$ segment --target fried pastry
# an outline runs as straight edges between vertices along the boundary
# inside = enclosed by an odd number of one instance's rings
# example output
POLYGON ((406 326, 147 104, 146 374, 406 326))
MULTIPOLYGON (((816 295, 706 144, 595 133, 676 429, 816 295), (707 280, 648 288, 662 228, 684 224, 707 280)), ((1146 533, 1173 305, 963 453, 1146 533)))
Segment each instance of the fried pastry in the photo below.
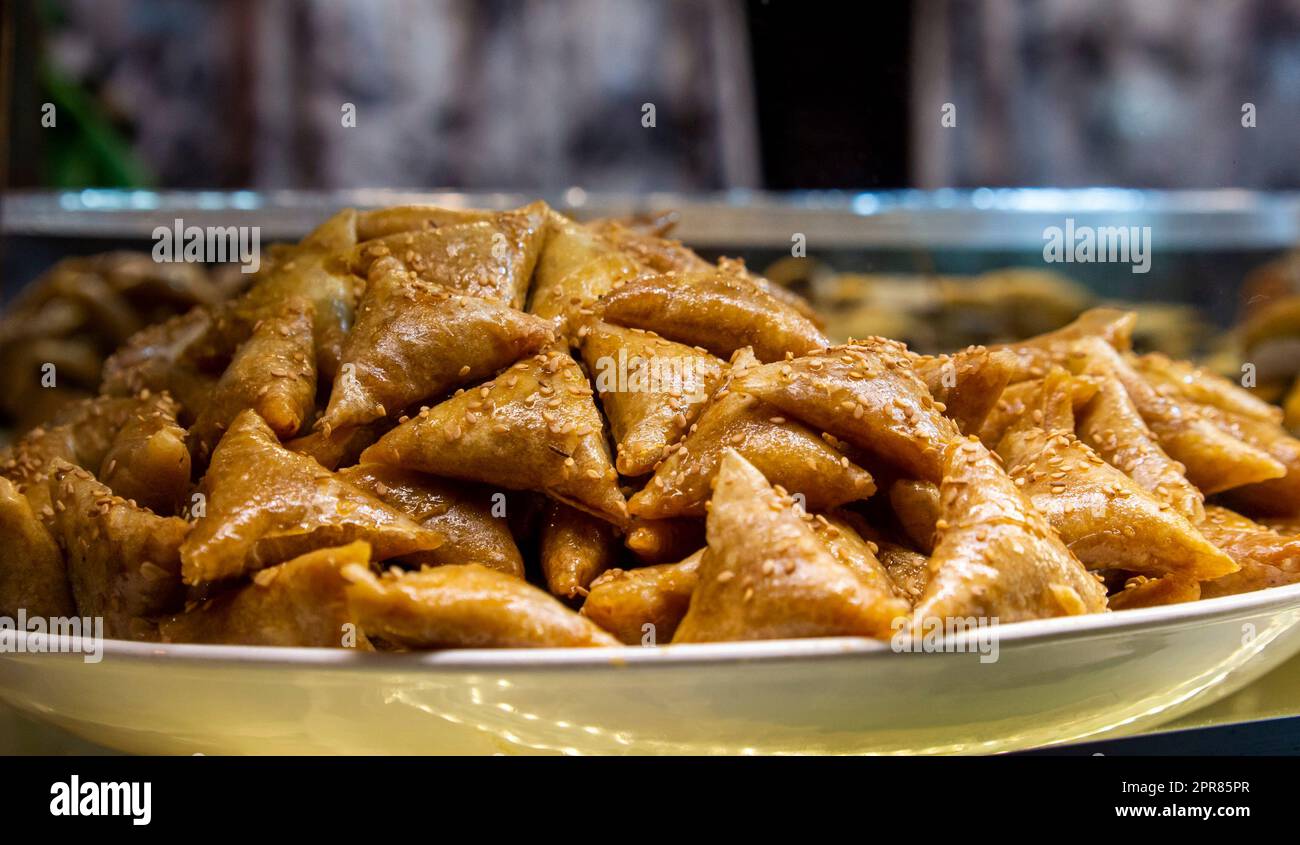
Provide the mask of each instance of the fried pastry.
POLYGON ((346 565, 368 567, 370 549, 366 543, 358 541, 345 546, 319 549, 257 572, 248 584, 238 587, 163 621, 158 628, 163 642, 208 643, 295 647, 349 647, 364 651, 374 650, 349 611, 346 596, 347 580, 340 574, 346 565))
POLYGON ((237 300, 218 310, 212 328, 187 351, 187 359, 200 364, 226 358, 249 336, 260 321, 275 316, 286 301, 305 298, 310 304, 313 321, 312 338, 316 354, 315 365, 318 372, 330 380, 337 374, 344 340, 351 326, 360 285, 358 279, 351 273, 346 256, 356 244, 356 210, 345 209, 332 217, 297 244, 264 266, 252 288, 237 300))
POLYGON ((200 488, 207 497, 204 515, 196 521, 181 550, 185 583, 193 585, 232 577, 296 557, 314 549, 364 540, 370 544, 375 561, 438 548, 444 541, 443 535, 420 526, 405 514, 325 469, 312 459, 284 448, 254 410, 241 412, 217 446, 200 488))
POLYGON ((927 554, 932 552, 937 521, 940 517, 940 489, 934 482, 905 479, 894 481, 889 490, 889 501, 896 518, 906 537, 919 550, 927 554))
POLYGON ((613 247, 596 233, 559 215, 552 214, 546 244, 538 261, 527 311, 547 320, 558 318, 563 331, 576 330, 579 324, 585 321, 592 305, 619 282, 631 279, 647 271, 633 257, 613 247))
POLYGON ((1274 529, 1256 522, 1225 507, 1210 505, 1205 508, 1205 519, 1199 526, 1202 533, 1208 540, 1241 564, 1251 561, 1300 572, 1300 535, 1285 535, 1274 529))
POLYGON ((870 474, 806 426, 782 416, 776 409, 750 395, 732 390, 720 394, 707 407, 689 434, 673 447, 644 488, 628 501, 631 514, 649 519, 703 515, 724 451, 734 448, 774 483, 803 496, 809 509, 822 510, 871 496, 876 490, 870 474))
POLYGON ((835 347, 815 354, 753 369, 736 380, 735 388, 758 397, 788 415, 826 431, 893 464, 915 478, 937 482, 941 476, 941 454, 946 445, 961 436, 954 423, 942 414, 942 407, 934 402, 924 384, 911 369, 911 361, 903 345, 878 338, 835 347))
POLYGON ((484 298, 515 309, 523 309, 528 289, 546 233, 546 208, 539 203, 511 212, 503 212, 489 219, 392 233, 361 243, 354 251, 350 263, 354 273, 373 282, 374 265, 380 261, 387 261, 424 284, 445 288, 456 294, 484 298))
POLYGON ((1232 559, 1208 542, 1188 521, 1167 504, 1155 498, 1077 439, 1070 430, 1047 430, 1029 425, 1009 432, 998 449, 1012 479, 1081 562, 1093 569, 1123 569, 1149 576, 1179 574, 1198 579, 1214 578, 1237 570, 1232 559))
POLYGON ((1183 361, 1176 361, 1161 353, 1149 353, 1144 355, 1132 357, 1130 361, 1136 370, 1154 384, 1167 386, 1186 400, 1267 423, 1278 424, 1282 422, 1282 409, 1261 399, 1242 387, 1217 374, 1183 361))
POLYGON ((74 615, 76 611, 61 549, 33 511, 27 498, 6 478, 0 475, 0 536, 5 540, 0 546, 0 615, 14 620, 21 609, 30 617, 65 617, 74 615))
POLYGON ((155 636, 151 618, 177 609, 182 599, 180 547, 191 526, 177 517, 161 517, 116 495, 86 470, 57 459, 51 466, 47 483, 54 510, 48 521, 51 532, 65 552, 68 578, 79 616, 103 616, 105 637, 147 640, 155 636))
POLYGON ((1137 576, 1128 580, 1123 590, 1108 597, 1108 605, 1111 610, 1123 610, 1174 604, 1195 601, 1201 598, 1201 585, 1196 579, 1185 575, 1172 574, 1153 579, 1142 576, 1137 576))
POLYGON ((176 421, 177 405, 167 394, 157 394, 143 407, 126 419, 114 438, 99 469, 98 477, 120 497, 134 501, 160 515, 174 515, 178 513, 190 488, 191 460, 185 439, 186 434, 176 421))
POLYGON ((339 471, 339 478, 365 491, 407 515, 421 526, 442 536, 445 542, 435 549, 404 555, 402 559, 414 564, 431 566, 476 563, 520 578, 524 578, 524 562, 505 518, 494 515, 493 491, 473 484, 442 479, 384 464, 364 463, 339 471))
POLYGON ((575 361, 562 348, 554 348, 518 362, 494 379, 426 410, 391 431, 363 453, 361 460, 395 465, 445 477, 476 481, 508 489, 538 491, 620 525, 626 523, 627 511, 603 432, 603 423, 593 401, 592 390, 575 361))
POLYGON ((648 232, 635 230, 621 221, 609 219, 601 219, 588 222, 585 227, 595 232, 613 248, 633 258, 640 264, 656 273, 687 272, 700 272, 714 269, 713 265, 677 240, 670 239, 648 232))
POLYGON ((626 547, 644 564, 657 564, 680 560, 691 550, 701 548, 706 542, 704 521, 698 518, 648 519, 632 517, 625 540, 626 547))
POLYGON ((1005 350, 991 351, 984 347, 974 346, 951 355, 921 356, 915 363, 916 374, 924 381, 934 399, 945 406, 945 414, 955 421, 963 434, 978 433, 1014 374, 1015 357, 1005 350))
POLYGON ((244 410, 253 409, 279 438, 288 438, 297 434, 314 411, 317 382, 312 336, 312 304, 305 299, 295 298, 286 301, 254 326, 248 339, 240 345, 231 362, 219 379, 207 404, 192 427, 191 436, 198 458, 205 461, 228 425, 244 410))
POLYGON ((1115 378, 1104 376, 1096 380, 1098 387, 1097 395, 1082 409, 1077 418, 1077 431, 1079 438, 1110 464, 1125 473, 1141 488, 1174 508, 1194 525, 1204 517, 1203 494, 1186 477, 1184 467, 1170 457, 1160 446, 1120 382, 1115 378))
POLYGON ((930 559, 931 577, 912 617, 923 625, 935 620, 972 617, 1005 623, 1041 618, 1099 612, 1106 608, 1105 590, 1065 545, 1046 520, 1023 495, 987 449, 977 439, 950 443, 943 456, 943 479, 941 483, 941 516, 934 552, 930 559))
POLYGON ((216 377, 195 368, 186 358, 188 348, 212 329, 212 316, 208 309, 197 308, 161 323, 144 328, 106 359, 100 375, 101 393, 114 396, 133 396, 145 390, 156 392, 166 391, 181 403, 181 419, 190 424, 207 405, 216 377))
POLYGON ((341 369, 335 379, 326 411, 316 425, 323 430, 361 425, 389 415, 394 416, 421 400, 438 397, 459 386, 487 379, 526 355, 534 354, 553 340, 551 324, 493 300, 455 293, 447 287, 416 277, 388 257, 373 263, 368 286, 358 309, 356 324, 343 345, 341 369))
POLYGON ((809 319, 741 276, 721 271, 709 271, 704 273, 649 275, 616 285, 601 298, 603 320, 616 324, 643 328, 680 343, 701 347, 723 358, 748 345, 762 362, 782 361, 787 352, 802 355, 829 345, 828 340, 809 319))
POLYGON ((1289 515, 1300 512, 1300 440, 1292 436, 1277 423, 1253 418, 1203 405, 1196 405, 1196 409, 1216 428, 1241 442, 1262 452, 1282 466, 1286 473, 1280 477, 1235 487, 1226 493, 1227 500, 1254 513, 1281 515, 1289 515))
POLYGON ((762 474, 737 451, 729 448, 723 456, 707 520, 708 546, 698 570, 699 581, 687 611, 674 636, 673 643, 831 636, 889 637, 895 619, 908 613, 907 603, 837 560, 819 539, 790 498, 775 491, 762 474))
POLYGON ((1108 344, 1096 338, 1076 341, 1074 348, 1089 373, 1117 378, 1164 451, 1186 468, 1186 477, 1206 495, 1284 476, 1287 468, 1266 453, 1217 428, 1193 404, 1156 390, 1108 344))
POLYGON ((698 571, 704 553, 703 548, 677 563, 653 565, 628 570, 618 569, 608 570, 593 581, 580 613, 627 645, 653 645, 671 642, 682 619, 688 610, 692 595, 698 582, 698 571))
POLYGON ((543 591, 519 579, 476 564, 442 566, 403 573, 388 572, 380 578, 361 565, 345 566, 344 575, 352 582, 347 589, 349 607, 367 635, 410 648, 560 647, 613 646, 619 642, 590 621, 543 591))
POLYGON ((887 542, 879 542, 877 557, 885 568, 895 588, 895 592, 906 600, 914 606, 924 593, 931 576, 928 556, 899 545, 887 542))
MULTIPOLYGON (((1037 377, 1008 385, 1002 392, 994 406, 981 425, 978 433, 981 440, 988 448, 995 449, 1002 438, 1025 414, 1041 407, 1043 386, 1046 373, 1057 367, 1054 365, 1037 377)), ((1077 414, 1089 403, 1099 390, 1101 380, 1090 376, 1080 375, 1069 380, 1068 385, 1072 401, 1072 410, 1077 414)))
POLYGON ((874 591, 905 598, 895 585, 886 568, 877 557, 879 547, 874 541, 864 538, 854 527, 852 521, 842 514, 833 511, 827 514, 809 514, 805 512, 800 516, 813 530, 814 534, 835 559, 854 572, 874 591))
POLYGON ((551 501, 541 528, 539 556, 543 575, 549 591, 557 597, 568 599, 585 596, 592 581, 615 562, 620 545, 619 539, 613 527, 607 522, 558 502, 551 501))
POLYGON ((51 503, 45 483, 50 467, 57 459, 92 470, 100 469, 117 434, 134 413, 148 412, 156 398, 144 393, 134 397, 100 397, 74 402, 63 407, 46 426, 32 429, 6 452, 0 462, 0 474, 12 480, 32 502, 33 509, 40 513, 51 503))
POLYGON ((626 477, 647 474, 698 417, 723 376, 724 362, 703 350, 668 341, 651 332, 596 322, 580 331, 582 355, 599 396, 615 440, 616 467, 626 477))
POLYGON ((355 465, 364 449, 373 444, 388 427, 382 420, 369 424, 328 431, 316 430, 288 441, 284 445, 290 450, 313 458, 324 467, 332 471, 355 465))
MULTIPOLYGON (((357 241, 366 242, 396 234, 492 220, 502 212, 488 210, 451 208, 431 205, 415 204, 365 210, 358 212, 355 225, 357 241)), ((537 207, 545 213, 546 205, 540 202, 515 210, 520 212, 537 207)))

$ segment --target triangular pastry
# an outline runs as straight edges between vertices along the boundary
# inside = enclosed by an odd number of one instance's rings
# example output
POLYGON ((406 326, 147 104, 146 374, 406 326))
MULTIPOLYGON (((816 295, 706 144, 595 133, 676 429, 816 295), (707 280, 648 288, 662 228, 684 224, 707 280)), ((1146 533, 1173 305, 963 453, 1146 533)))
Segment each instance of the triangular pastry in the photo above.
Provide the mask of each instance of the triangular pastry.
POLYGON ((551 214, 548 237, 537 264, 533 286, 528 305, 528 312, 548 320, 559 318, 564 331, 576 330, 595 301, 612 289, 616 283, 634 278, 646 271, 635 258, 613 247, 596 233, 557 214, 551 214))
POLYGON ((395 428, 363 453, 362 461, 391 464, 449 478, 459 478, 513 490, 535 490, 621 525, 628 517, 590 385, 575 361, 562 348, 555 347, 516 363, 494 379, 424 411, 395 428))
POLYGON ((950 355, 920 356, 915 365, 916 373, 925 383, 934 399, 945 406, 945 415, 954 420, 963 434, 977 433, 1014 374, 1015 357, 1004 350, 992 351, 981 346, 974 346, 950 355))
POLYGON ((893 464, 916 478, 937 482, 941 476, 941 455, 946 444, 961 437, 955 424, 942 414, 942 406, 936 405, 924 383, 911 371, 912 362, 905 348, 897 342, 876 338, 866 341, 834 347, 812 355, 764 366, 746 373, 735 382, 736 389, 753 394, 791 416, 830 433, 893 464))
POLYGON ((227 358, 248 336, 259 321, 275 315, 287 300, 301 298, 311 303, 313 320, 312 336, 316 352, 316 368, 324 377, 332 379, 338 370, 344 340, 351 326, 355 306, 361 285, 348 266, 347 256, 356 244, 356 211, 346 208, 329 219, 300 242, 265 262, 252 287, 237 300, 218 309, 214 324, 204 337, 187 350, 187 359, 199 363, 227 358))
POLYGON ((1205 520, 1198 526, 1205 537, 1234 559, 1241 568, 1236 572, 1201 584, 1201 597, 1206 598, 1250 592, 1271 587, 1300 582, 1300 536, 1257 523, 1242 515, 1223 507, 1211 505, 1206 507, 1205 520))
POLYGON ((698 417, 723 376, 724 362, 703 350, 668 341, 651 332, 596 322, 580 331, 582 354, 615 438, 616 465, 621 475, 638 476, 647 474, 698 417))
POLYGON ((437 548, 444 541, 441 534, 421 527, 403 513, 335 475, 310 458, 285 449, 262 419, 251 409, 238 415, 216 448, 200 489, 206 497, 204 513, 195 523, 182 548, 185 583, 193 585, 229 578, 293 558, 314 549, 364 540, 370 543, 375 561, 437 548))
POLYGON ((1244 388, 1217 374, 1183 361, 1176 361, 1158 352, 1128 358, 1135 369, 1154 384, 1167 386, 1184 399, 1267 423, 1280 424, 1283 419, 1282 409, 1260 398, 1244 388))
POLYGON ((359 277, 372 279, 375 262, 386 260, 425 284, 444 287, 455 293, 488 299, 516 309, 523 308, 529 286, 546 233, 546 215, 542 207, 500 213, 492 219, 395 233, 362 243, 353 252, 351 267, 359 277))
POLYGON ((1187 478, 1206 495, 1285 476, 1287 468, 1263 451, 1216 427, 1194 404, 1157 390, 1124 360, 1113 347, 1097 338, 1085 338, 1074 343, 1073 350, 1082 362, 1086 372, 1118 379, 1162 448, 1170 457, 1184 465, 1187 478))
POLYGON ((1145 575, 1183 574, 1200 580, 1217 577, 1237 570, 1233 560, 1208 542, 1186 519, 1101 458, 1069 430, 1047 430, 1031 426, 1009 432, 998 449, 1014 482, 1050 523, 1078 559, 1093 569, 1122 569, 1145 575))
POLYGON ((1024 496, 987 449, 977 439, 951 443, 943 455, 943 479, 940 486, 942 512, 934 552, 930 560, 931 577, 913 613, 913 621, 924 626, 939 620, 975 618, 1003 623, 1042 618, 1100 612, 1106 608, 1106 594, 1102 586, 1072 554, 1046 520, 1024 496))
POLYGON ((362 651, 374 650, 350 614, 346 599, 347 580, 340 574, 345 565, 369 566, 369 545, 360 541, 341 547, 319 549, 257 572, 249 583, 222 594, 160 623, 160 637, 165 642, 214 643, 292 647, 355 648, 362 651))
POLYGON ((446 540, 438 548, 403 556, 403 560, 419 565, 439 565, 477 563, 520 578, 524 578, 524 562, 504 516, 494 516, 493 491, 476 485, 442 479, 416 472, 382 464, 364 463, 341 470, 337 476, 405 513, 422 526, 443 536, 446 540))
POLYGON ((193 425, 191 434, 199 459, 206 459, 228 425, 244 410, 253 408, 279 438, 288 438, 297 434, 314 411, 317 383, 312 336, 312 305, 304 299, 289 299, 255 325, 249 338, 241 344, 213 390, 210 400, 193 425))
POLYGON ((861 580, 878 593, 905 598, 896 587, 887 569, 876 555, 880 547, 873 541, 863 537, 855 528, 852 521, 843 514, 832 511, 826 514, 812 514, 804 513, 800 516, 813 530, 814 534, 835 559, 857 574, 861 580))
MULTIPOLYGON (((1025 414, 1040 408, 1045 377, 1045 373, 1057 367, 1053 366, 1042 375, 1008 385, 1003 391, 980 427, 978 433, 981 440, 989 449, 995 449, 1005 434, 1020 421, 1025 414)), ((1073 411, 1077 413, 1096 395, 1100 386, 1100 379, 1080 375, 1070 379, 1068 385, 1072 401, 1073 411)))
POLYGON ((177 405, 166 393, 154 395, 149 404, 127 418, 115 436, 99 468, 98 478, 119 496, 136 502, 160 515, 174 515, 181 509, 191 484, 191 459, 186 443, 186 433, 176 421, 177 405))
POLYGON ((104 617, 104 635, 113 638, 146 639, 153 637, 151 618, 177 609, 183 597, 179 548, 190 527, 182 518, 158 516, 117 496, 85 470, 57 460, 51 468, 47 485, 54 504, 52 516, 47 521, 53 535, 65 552, 68 576, 79 616, 104 617))
POLYGON ((616 324, 647 329, 671 340, 706 349, 724 359, 742 347, 751 346, 756 357, 764 362, 781 361, 787 352, 802 355, 827 346, 829 342, 814 323, 790 306, 781 302, 742 276, 722 271, 709 271, 704 273, 648 275, 615 286, 601 298, 603 319, 616 324))
POLYGON ((316 426, 324 430, 361 425, 386 416, 395 416, 419 401, 439 397, 459 386, 486 379, 523 357, 536 352, 552 340, 551 324, 494 300, 457 293, 450 288, 418 278, 390 258, 383 258, 372 265, 368 284, 357 311, 356 323, 343 346, 341 369, 335 378, 327 408, 316 426))
POLYGON ((570 599, 585 595, 592 581, 615 563, 621 545, 614 528, 607 522, 558 502, 551 501, 542 525, 539 548, 541 566, 548 590, 555 596, 570 599))
POLYGON ((1115 378, 1104 375, 1096 380, 1098 394, 1077 414, 1076 425, 1079 438, 1109 463, 1124 472, 1140 487, 1170 505, 1191 522, 1196 523, 1204 516, 1203 495, 1186 477, 1184 467, 1175 461, 1162 449, 1121 383, 1115 378))
POLYGON ((593 581, 580 613, 627 645, 659 645, 671 642, 679 624, 689 608, 691 597, 698 582, 698 571, 704 553, 703 548, 679 562, 638 567, 630 570, 616 569, 608 570, 593 581))
POLYGON ((649 519, 703 515, 724 452, 734 448, 774 483, 803 496, 809 509, 822 510, 871 496, 876 488, 869 473, 852 462, 829 441, 753 396, 732 390, 718 395, 705 410, 689 434, 673 447, 644 488, 628 501, 631 514, 649 519))
POLYGON ((101 393, 116 396, 134 396, 143 390, 169 392, 182 406, 181 418, 188 424, 194 420, 207 404, 216 376, 199 370, 186 360, 186 350, 212 329, 213 317, 209 308, 194 308, 187 312, 141 330, 105 360, 101 372, 101 393))
POLYGON ((515 577, 475 564, 432 567, 415 572, 390 572, 378 578, 366 567, 355 565, 344 568, 344 575, 353 582, 347 590, 350 609, 368 635, 408 648, 567 647, 617 646, 618 641, 588 620, 543 591, 515 577))
POLYGON ((51 535, 34 513, 27 498, 6 478, 0 476, 0 534, 5 540, 0 546, 0 615, 14 620, 22 609, 31 617, 65 617, 75 615, 76 609, 66 571, 62 552, 51 535))
POLYGON ((708 518, 708 548, 699 567, 699 580, 687 612, 673 638, 673 643, 834 636, 889 637, 895 619, 906 614, 909 606, 889 591, 869 582, 828 551, 790 498, 776 492, 760 472, 735 450, 728 450, 723 457, 708 518))

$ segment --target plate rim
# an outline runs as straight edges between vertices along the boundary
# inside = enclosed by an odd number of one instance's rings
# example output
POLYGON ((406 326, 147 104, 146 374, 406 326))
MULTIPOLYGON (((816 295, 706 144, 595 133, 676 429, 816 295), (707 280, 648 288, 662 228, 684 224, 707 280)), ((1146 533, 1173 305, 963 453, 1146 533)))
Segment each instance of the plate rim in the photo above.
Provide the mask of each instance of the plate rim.
MULTIPOLYGON (((392 653, 357 652, 349 649, 180 643, 159 643, 106 639, 102 642, 102 659, 195 664, 235 664, 251 668, 337 669, 384 672, 411 670, 466 671, 484 670, 613 669, 656 668, 718 664, 743 664, 851 658, 872 660, 896 654, 889 642, 855 636, 734 642, 675 644, 652 647, 632 646, 544 648, 461 649, 392 653)), ((1040 646, 1066 640, 1083 640, 1148 628, 1175 628, 1204 623, 1246 612, 1300 608, 1300 582, 1252 592, 1157 607, 998 624, 998 646, 1040 646)), ((82 651, 42 652, 39 648, 48 635, 24 631, 25 649, 16 649, 16 630, 0 628, 0 659, 27 658, 83 658, 82 651)), ((952 641, 969 645, 964 654, 975 652, 971 634, 962 633, 952 641)), ((963 652, 954 648, 936 656, 963 652)))

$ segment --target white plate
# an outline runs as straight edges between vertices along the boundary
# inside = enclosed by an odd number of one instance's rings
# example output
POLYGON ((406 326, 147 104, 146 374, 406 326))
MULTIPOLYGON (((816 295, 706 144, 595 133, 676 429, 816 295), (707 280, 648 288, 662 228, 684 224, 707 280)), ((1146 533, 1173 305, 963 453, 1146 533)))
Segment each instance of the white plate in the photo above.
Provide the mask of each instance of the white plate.
POLYGON ((77 654, 15 653, 12 633, 0 646, 0 699, 97 743, 128 751, 154 753, 981 753, 1005 751, 1147 730, 1231 693, 1300 651, 1300 584, 1249 594, 1160 608, 1004 625, 998 629, 998 660, 984 664, 976 653, 896 654, 884 643, 855 639, 800 640, 616 649, 459 651, 413 654, 363 654, 331 650, 148 644, 107 641, 101 663, 87 663, 77 654))

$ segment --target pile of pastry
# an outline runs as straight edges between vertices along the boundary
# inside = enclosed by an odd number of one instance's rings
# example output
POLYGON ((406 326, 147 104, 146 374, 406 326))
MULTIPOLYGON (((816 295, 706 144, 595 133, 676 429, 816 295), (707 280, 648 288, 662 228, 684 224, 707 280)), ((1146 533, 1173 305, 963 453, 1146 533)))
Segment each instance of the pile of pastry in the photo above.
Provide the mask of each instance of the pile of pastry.
POLYGON ((239 272, 210 271, 195 263, 156 263, 149 253, 119 251, 63 259, 26 287, 0 318, 0 424, 21 432, 43 422, 71 401, 96 395, 103 360, 140 329, 198 305, 213 306, 240 290, 248 278, 239 272))
POLYGON ((1230 382, 1161 356, 1130 353, 1131 314, 1095 309, 1065 328, 1015 345, 926 357, 880 336, 831 346, 806 303, 732 260, 707 262, 654 226, 607 219, 579 224, 538 203, 505 213, 413 207, 341 212, 296 245, 274 251, 247 293, 195 309, 133 335, 104 365, 100 396, 64 408, 0 457, 0 615, 104 617, 107 636, 157 641, 397 649, 648 644, 823 636, 886 637, 933 620, 1015 621, 1186 601, 1300 581, 1300 444, 1279 426, 1278 411, 1230 382))

